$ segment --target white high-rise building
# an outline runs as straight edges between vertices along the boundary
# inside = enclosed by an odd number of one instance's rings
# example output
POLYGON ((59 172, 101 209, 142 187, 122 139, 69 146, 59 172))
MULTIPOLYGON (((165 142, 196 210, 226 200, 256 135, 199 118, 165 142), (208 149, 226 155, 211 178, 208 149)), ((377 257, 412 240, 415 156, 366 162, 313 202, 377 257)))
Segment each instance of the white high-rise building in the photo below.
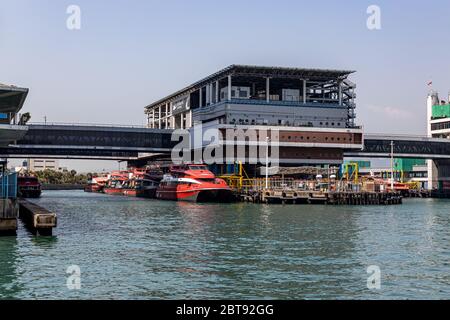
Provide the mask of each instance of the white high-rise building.
MULTIPOLYGON (((434 91, 431 91, 428 96, 427 101, 427 131, 428 137, 443 138, 450 139, 450 95, 447 101, 441 100, 440 102, 438 92, 434 91)), ((428 160, 428 188, 433 189, 438 187, 437 177, 438 175, 436 166, 433 160, 428 160)))

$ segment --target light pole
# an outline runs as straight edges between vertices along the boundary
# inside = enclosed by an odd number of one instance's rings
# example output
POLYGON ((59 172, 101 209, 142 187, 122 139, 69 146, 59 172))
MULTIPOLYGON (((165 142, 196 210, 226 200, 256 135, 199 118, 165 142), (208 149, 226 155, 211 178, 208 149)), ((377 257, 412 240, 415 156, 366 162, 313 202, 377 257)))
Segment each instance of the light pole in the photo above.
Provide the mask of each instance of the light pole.
POLYGON ((266 175, 265 186, 267 190, 268 188, 268 173, 269 153, 269 146, 270 138, 268 137, 266 137, 266 168, 265 177, 266 175))
POLYGON ((394 190, 394 143, 395 142, 391 141, 391 192, 395 191, 394 190))

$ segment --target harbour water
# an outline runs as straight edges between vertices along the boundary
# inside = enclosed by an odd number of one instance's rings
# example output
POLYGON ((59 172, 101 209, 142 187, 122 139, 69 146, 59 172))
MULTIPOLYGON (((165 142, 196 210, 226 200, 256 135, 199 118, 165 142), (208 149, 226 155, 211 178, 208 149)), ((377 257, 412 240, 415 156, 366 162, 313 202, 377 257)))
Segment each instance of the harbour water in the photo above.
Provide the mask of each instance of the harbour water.
POLYGON ((401 206, 334 206, 234 204, 199 204, 139 199, 84 193, 80 191, 45 191, 42 198, 34 202, 58 213, 58 226, 53 237, 34 237, 20 224, 17 237, 0 238, 0 299, 265 299, 441 299, 450 297, 450 200, 406 199, 401 206), (81 290, 70 290, 67 286, 67 268, 73 264, 81 268, 81 290), (367 268, 372 265, 379 266, 381 273, 381 288, 369 290, 367 286, 367 268))

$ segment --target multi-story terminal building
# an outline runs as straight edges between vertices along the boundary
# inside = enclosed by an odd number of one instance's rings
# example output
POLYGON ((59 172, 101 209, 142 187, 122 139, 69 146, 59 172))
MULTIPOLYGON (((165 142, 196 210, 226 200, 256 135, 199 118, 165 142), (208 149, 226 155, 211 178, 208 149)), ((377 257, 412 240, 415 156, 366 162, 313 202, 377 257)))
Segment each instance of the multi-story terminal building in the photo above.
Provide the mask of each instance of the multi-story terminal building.
MULTIPOLYGON (((8 85, 0 84, 0 146, 7 146, 22 138, 27 133, 27 127, 23 125, 26 122, 24 117, 18 117, 18 113, 22 108, 28 93, 28 89, 8 85)), ((15 233, 17 226, 17 219, 19 206, 17 202, 17 177, 15 173, 10 174, 7 170, 7 159, 0 159, 0 233, 15 233)))
POLYGON ((353 71, 250 66, 240 65, 232 65, 147 106, 145 110, 150 128, 171 129, 188 129, 200 124, 207 127, 214 127, 219 130, 234 129, 274 130, 278 132, 280 162, 288 164, 306 164, 341 163, 343 158, 343 150, 363 147, 362 128, 355 125, 355 85, 347 78, 353 71))
POLYGON ((22 119, 19 120, 18 113, 22 108, 28 93, 28 89, 14 86, 6 85, 0 83, 0 146, 6 146, 11 143, 22 138, 27 133, 27 127, 22 125, 22 119))

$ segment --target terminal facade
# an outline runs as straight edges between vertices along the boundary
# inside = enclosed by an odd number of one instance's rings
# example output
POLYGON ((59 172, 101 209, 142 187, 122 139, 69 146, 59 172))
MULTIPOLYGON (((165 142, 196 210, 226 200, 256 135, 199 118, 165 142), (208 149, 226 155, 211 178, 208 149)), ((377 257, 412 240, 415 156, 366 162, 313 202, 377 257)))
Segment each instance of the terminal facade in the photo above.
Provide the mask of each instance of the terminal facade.
POLYGON ((209 128, 214 127, 221 131, 234 128, 246 130, 251 129, 262 133, 268 130, 276 130, 279 143, 279 155, 281 163, 296 165, 301 164, 342 164, 344 150, 359 149, 363 148, 363 139, 362 128, 355 125, 355 91, 356 85, 347 78, 354 71, 251 66, 239 65, 232 65, 147 106, 145 110, 148 127, 158 129, 189 129, 201 125, 209 128))

